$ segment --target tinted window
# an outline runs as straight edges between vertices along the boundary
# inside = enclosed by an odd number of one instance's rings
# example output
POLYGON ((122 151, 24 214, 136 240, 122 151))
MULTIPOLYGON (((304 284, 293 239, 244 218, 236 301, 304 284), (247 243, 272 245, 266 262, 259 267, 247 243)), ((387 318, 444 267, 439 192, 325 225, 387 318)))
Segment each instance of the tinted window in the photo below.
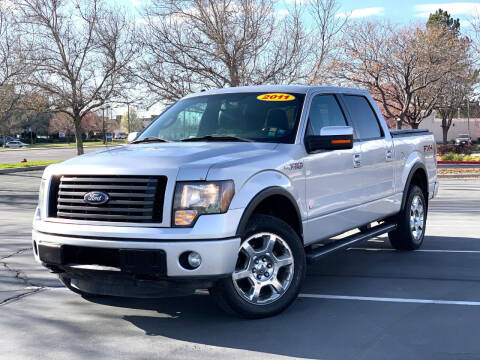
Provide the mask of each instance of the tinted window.
POLYGON ((351 114, 354 120, 357 130, 360 139, 364 139, 377 138, 382 136, 380 128, 376 116, 371 107, 367 99, 362 96, 358 96, 346 95, 344 98, 347 104, 351 114))
POLYGON ((320 135, 320 128, 328 126, 347 126, 346 121, 342 111, 336 99, 333 95, 318 95, 313 98, 309 114, 309 125, 307 131, 307 135, 320 135))

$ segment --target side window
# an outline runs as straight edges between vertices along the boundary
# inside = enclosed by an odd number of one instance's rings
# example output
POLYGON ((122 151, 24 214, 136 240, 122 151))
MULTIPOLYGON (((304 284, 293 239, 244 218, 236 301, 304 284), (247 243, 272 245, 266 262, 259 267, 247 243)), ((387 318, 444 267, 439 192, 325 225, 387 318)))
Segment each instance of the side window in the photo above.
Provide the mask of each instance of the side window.
POLYGON ((347 105, 353 118, 360 139, 369 139, 382 137, 382 132, 379 125, 378 120, 375 114, 368 101, 365 97, 361 96, 351 95, 345 95, 344 98, 347 105))
POLYGON ((310 109, 309 116, 309 123, 307 131, 307 135, 320 135, 320 128, 328 126, 346 126, 347 124, 343 113, 334 95, 318 95, 313 98, 310 109))

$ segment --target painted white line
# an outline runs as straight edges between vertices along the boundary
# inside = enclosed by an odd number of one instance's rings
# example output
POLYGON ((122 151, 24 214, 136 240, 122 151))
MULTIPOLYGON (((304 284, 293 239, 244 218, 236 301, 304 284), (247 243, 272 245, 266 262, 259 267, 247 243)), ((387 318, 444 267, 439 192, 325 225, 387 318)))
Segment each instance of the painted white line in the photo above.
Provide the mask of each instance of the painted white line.
MULTIPOLYGON (((446 250, 438 249, 421 249, 413 251, 416 252, 422 252, 443 253, 476 253, 480 254, 480 250, 452 250, 444 249, 446 250)), ((349 248, 346 250, 355 250, 374 251, 396 251, 395 249, 385 248, 368 248, 352 247, 354 248, 349 248)))
POLYGON ((429 304, 451 305, 474 306, 480 306, 480 302, 472 301, 460 301, 442 300, 424 299, 402 298, 373 297, 355 296, 332 295, 322 294, 305 294, 301 293, 298 297, 303 298, 323 299, 342 300, 353 300, 364 301, 385 302, 406 303, 429 304))

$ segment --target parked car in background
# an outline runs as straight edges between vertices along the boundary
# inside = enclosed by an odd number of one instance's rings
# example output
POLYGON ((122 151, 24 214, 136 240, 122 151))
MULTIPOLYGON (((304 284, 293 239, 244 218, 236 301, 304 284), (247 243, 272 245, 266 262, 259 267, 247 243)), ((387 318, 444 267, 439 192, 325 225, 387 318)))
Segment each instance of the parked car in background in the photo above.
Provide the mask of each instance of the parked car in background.
POLYGON ((455 140, 455 144, 458 145, 462 146, 463 145, 471 145, 472 143, 471 137, 467 134, 461 134, 457 136, 455 140))
MULTIPOLYGON (((6 142, 13 141, 15 140, 15 138, 10 136, 6 136, 6 142)), ((0 146, 3 146, 4 142, 3 136, 0 136, 0 146)))
POLYGON ((18 148, 23 147, 29 145, 19 140, 14 140, 6 143, 6 147, 13 148, 18 148))
POLYGON ((127 139, 127 136, 129 136, 125 133, 120 133, 115 137, 118 139, 127 139))
POLYGON ((427 130, 390 130, 371 96, 365 91, 347 88, 307 86, 255 86, 206 91, 190 95, 175 103, 139 135, 129 133, 130 144, 78 157, 47 167, 42 177, 38 206, 34 217, 32 237, 35 259, 59 276, 66 288, 83 295, 111 295, 141 297, 169 294, 180 289, 207 289, 224 310, 249 318, 258 318, 278 314, 292 303, 300 291, 306 271, 306 261, 313 262, 334 251, 387 232, 393 249, 416 250, 424 240, 428 203, 438 191, 434 138, 427 130), (340 239, 331 238, 355 229, 359 230, 340 239))

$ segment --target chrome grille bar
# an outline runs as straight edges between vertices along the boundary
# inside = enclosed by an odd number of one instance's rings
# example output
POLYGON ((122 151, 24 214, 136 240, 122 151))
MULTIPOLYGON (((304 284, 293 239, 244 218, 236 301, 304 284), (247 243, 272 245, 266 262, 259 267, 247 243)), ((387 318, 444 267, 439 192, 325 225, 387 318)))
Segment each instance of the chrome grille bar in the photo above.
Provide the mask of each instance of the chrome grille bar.
POLYGON ((50 206, 50 216, 68 219, 96 221, 135 222, 147 223, 162 222, 163 202, 167 179, 163 176, 119 176, 66 175, 58 177, 58 186, 52 187, 57 192, 56 196, 51 195, 50 199, 55 199, 55 206, 50 206), (89 204, 84 201, 84 195, 92 191, 100 191, 108 195, 109 201, 104 204, 89 204))

